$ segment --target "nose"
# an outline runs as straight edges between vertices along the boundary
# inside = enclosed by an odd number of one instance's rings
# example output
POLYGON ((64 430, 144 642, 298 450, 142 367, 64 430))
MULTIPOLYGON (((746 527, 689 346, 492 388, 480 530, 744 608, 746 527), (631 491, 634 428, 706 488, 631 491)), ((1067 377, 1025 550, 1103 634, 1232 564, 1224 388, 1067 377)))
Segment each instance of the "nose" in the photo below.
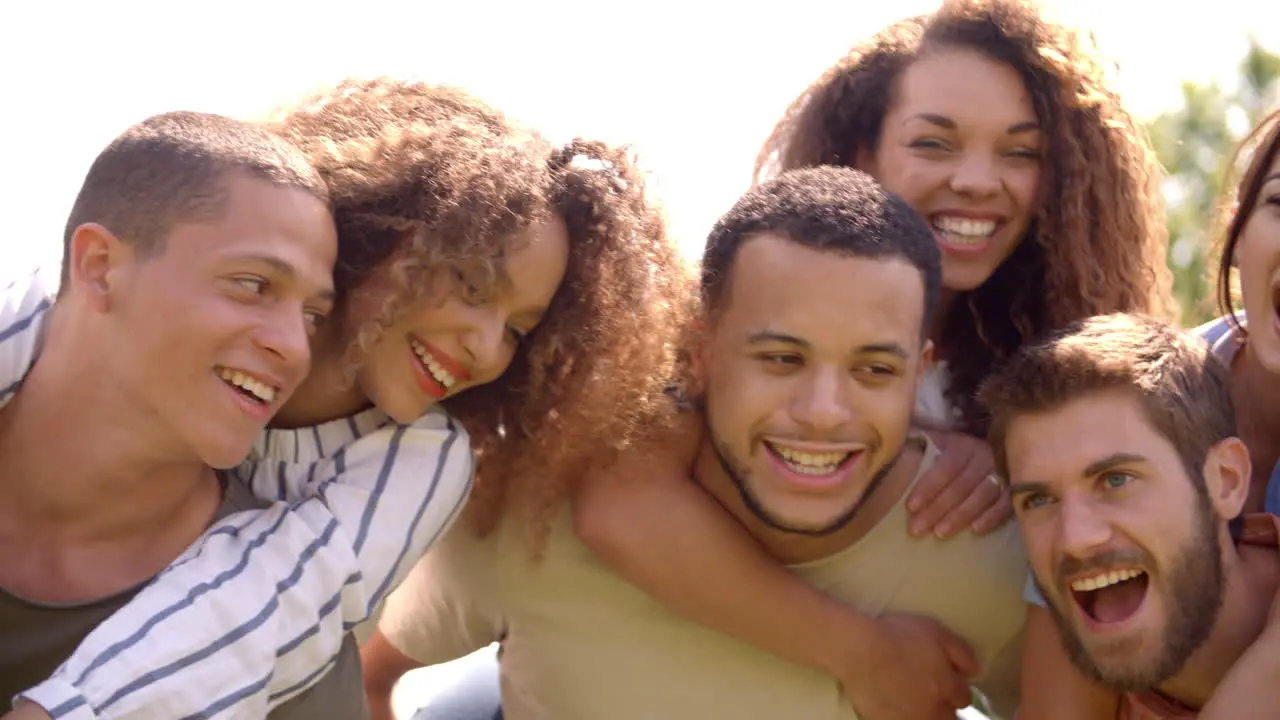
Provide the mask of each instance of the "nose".
POLYGON ((278 362, 291 379, 302 379, 310 369, 311 355, 309 326, 303 308, 299 306, 287 306, 282 304, 269 317, 267 322, 259 326, 253 337, 256 344, 277 358, 278 362))
POLYGON ((850 421, 852 414, 850 409, 851 403, 847 387, 846 373, 835 367, 815 369, 802 383, 792 404, 791 413, 794 420, 817 434, 836 430, 850 421))
POLYGON ((1112 534, 1110 525, 1103 516, 1098 513, 1092 503, 1080 498, 1066 497, 1061 499, 1058 515, 1058 531, 1060 547, 1064 554, 1080 558, 1091 557, 1108 544, 1112 534))
POLYGON ((951 189, 958 194, 973 197, 989 197, 998 193, 1002 186, 997 164, 991 154, 983 152, 971 152, 964 155, 951 178, 951 189))
POLYGON ((509 354, 506 342, 506 321, 497 313, 483 313, 478 315, 462 335, 461 344, 468 358, 473 379, 494 379, 504 371, 509 354))

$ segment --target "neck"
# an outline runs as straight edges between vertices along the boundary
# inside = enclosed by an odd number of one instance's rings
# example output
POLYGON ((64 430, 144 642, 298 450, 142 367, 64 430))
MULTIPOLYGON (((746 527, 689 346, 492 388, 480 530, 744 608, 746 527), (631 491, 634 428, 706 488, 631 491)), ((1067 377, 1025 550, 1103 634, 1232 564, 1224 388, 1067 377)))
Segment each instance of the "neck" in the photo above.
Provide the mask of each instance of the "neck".
POLYGON ((1233 545, 1228 552, 1224 568, 1225 587, 1223 601, 1208 640, 1192 654, 1179 672, 1159 687, 1163 694, 1191 708, 1200 708, 1206 703, 1232 666, 1257 639, 1266 624, 1272 599, 1277 589, 1277 575, 1280 569, 1275 548, 1242 546, 1238 549, 1233 545))
POLYGON ((809 562, 827 557, 853 545, 878 524, 901 499, 915 478, 923 455, 915 444, 909 443, 882 481, 863 499, 853 519, 839 529, 827 535, 818 536, 782 531, 764 522, 745 504, 739 490, 722 465, 710 439, 705 439, 699 452, 695 475, 699 483, 755 537, 771 555, 787 565, 809 562))
POLYGON ((951 311, 959 297, 960 293, 943 287, 940 291, 938 303, 935 308, 929 338, 937 347, 941 342, 944 328, 951 311))
POLYGON ((346 353, 338 330, 332 329, 318 336, 314 344, 312 368, 303 382, 272 420, 270 426, 277 428, 290 428, 309 427, 353 415, 371 407, 371 402, 345 371, 346 353))
POLYGON ((1238 431, 1249 450, 1254 467, 1249 499, 1246 505, 1246 511, 1262 512, 1267 483, 1280 455, 1280 383, 1276 383, 1276 377, 1259 362, 1250 345, 1246 343, 1237 355, 1232 367, 1232 395, 1236 410, 1238 431))

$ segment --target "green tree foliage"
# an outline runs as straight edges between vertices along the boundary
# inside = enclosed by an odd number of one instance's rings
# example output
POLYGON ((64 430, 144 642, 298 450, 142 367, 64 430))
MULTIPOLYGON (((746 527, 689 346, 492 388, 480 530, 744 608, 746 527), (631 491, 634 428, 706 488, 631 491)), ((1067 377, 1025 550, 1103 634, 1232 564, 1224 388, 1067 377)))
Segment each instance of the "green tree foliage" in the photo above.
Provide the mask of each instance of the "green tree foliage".
POLYGON ((1161 114, 1147 126, 1153 145, 1167 176, 1164 189, 1168 206, 1167 217, 1170 240, 1169 265, 1174 275, 1174 290, 1185 326, 1198 324, 1215 316, 1213 278, 1215 239, 1213 235, 1225 177, 1235 148, 1247 133, 1275 104, 1280 76, 1280 55, 1271 53, 1251 37, 1248 50, 1240 66, 1238 87, 1228 90, 1215 83, 1210 85, 1182 84, 1183 107, 1161 114))

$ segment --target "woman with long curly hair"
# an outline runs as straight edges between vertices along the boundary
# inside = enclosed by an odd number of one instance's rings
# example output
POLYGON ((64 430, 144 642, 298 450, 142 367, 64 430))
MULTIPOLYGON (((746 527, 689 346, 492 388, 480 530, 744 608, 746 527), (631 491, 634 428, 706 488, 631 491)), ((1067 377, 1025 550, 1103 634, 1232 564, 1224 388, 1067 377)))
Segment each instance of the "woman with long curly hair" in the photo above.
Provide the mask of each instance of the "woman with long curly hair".
MULTIPOLYGON (((937 12, 896 22, 855 47, 793 101, 758 155, 756 180, 790 169, 830 163, 858 167, 907 200, 934 228, 943 256, 943 295, 930 336, 939 363, 926 374, 917 397, 917 419, 943 450, 942 457, 906 498, 912 534, 946 538, 965 528, 984 533, 1008 519, 1009 505, 983 436, 987 420, 973 396, 987 370, 1019 348, 1076 319, 1113 311, 1166 312, 1169 304, 1166 247, 1153 155, 1111 86, 1098 51, 1080 33, 1051 21, 1035 6, 1019 0, 947 0, 937 12)), ((961 669, 972 661, 948 651, 960 640, 919 617, 874 623, 793 578, 688 481, 690 458, 674 458, 670 443, 585 484, 577 505, 579 535, 619 572, 679 613, 840 679, 853 706, 866 717, 929 717, 967 701, 961 669)))
MULTIPOLYGON (((473 515, 484 532, 509 508, 520 507, 534 553, 553 506, 597 457, 661 427, 670 410, 663 399, 693 287, 655 207, 645 197, 643 179, 623 150, 580 140, 558 149, 466 93, 417 82, 349 81, 288 111, 270 127, 301 149, 328 185, 339 241, 335 307, 313 333, 311 372, 230 478, 276 506, 238 513, 212 527, 187 556, 96 629, 50 682, 70 687, 96 709, 113 705, 110 717, 132 717, 125 708, 175 717, 217 712, 261 717, 323 681, 342 684, 341 700, 322 712, 343 717, 363 715, 362 683, 351 629, 372 615, 418 557, 459 517, 478 469, 473 515), (182 628, 165 623, 181 609, 182 628), (137 640, 164 633, 164 644, 137 640)), ((271 303, 273 283, 289 281, 267 269, 236 278, 244 303, 271 303)), ((265 391, 253 378, 230 378, 250 394, 265 391)))
MULTIPOLYGON (((1214 354, 1228 366, 1238 434, 1249 449, 1252 471, 1248 495, 1242 513, 1280 513, 1280 376, 1280 210, 1280 110, 1261 121, 1237 149, 1236 158, 1248 158, 1235 190, 1225 203, 1217 269, 1217 297, 1222 316, 1194 330, 1210 344, 1214 354)), ((1121 694, 1086 677, 1065 653, 1057 626, 1037 588, 1028 588, 1028 599, 1034 603, 1028 614, 1023 666, 1023 703, 1020 716, 1026 720, 1087 720, 1116 718, 1121 694)), ((1208 719, 1246 717, 1279 701, 1272 678, 1280 662, 1280 622, 1270 622, 1248 651, 1232 667, 1202 709, 1185 708, 1155 692, 1143 698, 1153 709, 1208 719)))

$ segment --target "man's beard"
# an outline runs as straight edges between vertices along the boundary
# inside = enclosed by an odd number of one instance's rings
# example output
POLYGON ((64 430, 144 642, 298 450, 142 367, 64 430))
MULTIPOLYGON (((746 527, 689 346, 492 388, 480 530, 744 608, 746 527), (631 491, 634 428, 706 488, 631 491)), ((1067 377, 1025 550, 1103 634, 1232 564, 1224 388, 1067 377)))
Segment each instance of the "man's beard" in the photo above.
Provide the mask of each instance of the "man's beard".
MULTIPOLYGON (((1163 565, 1165 569, 1161 585, 1167 585, 1166 605, 1169 615, 1159 639, 1161 645, 1158 657, 1144 667, 1101 667, 1090 655, 1064 611, 1051 601, 1046 604, 1060 632, 1063 646, 1073 664, 1089 678, 1115 692, 1146 692, 1154 690, 1181 671, 1188 659, 1209 637, 1222 604, 1224 588, 1224 574, 1217 532, 1217 518, 1207 496, 1200 491, 1191 537, 1183 544, 1174 560, 1163 565)), ((1156 578, 1149 575, 1147 593, 1158 592, 1156 578)), ((1063 603, 1076 603, 1068 594, 1063 603)), ((1049 598, 1041 585, 1041 597, 1049 598)))
POLYGON ((795 534, 818 537, 830 535, 839 531, 851 522, 865 502, 870 497, 896 464, 902 453, 902 448, 874 475, 861 495, 847 510, 822 527, 802 527, 791 525, 768 510, 752 490, 746 479, 748 474, 739 465, 714 433, 710 433, 713 448, 720 465, 738 491, 747 509, 764 524, 777 531, 795 534))

